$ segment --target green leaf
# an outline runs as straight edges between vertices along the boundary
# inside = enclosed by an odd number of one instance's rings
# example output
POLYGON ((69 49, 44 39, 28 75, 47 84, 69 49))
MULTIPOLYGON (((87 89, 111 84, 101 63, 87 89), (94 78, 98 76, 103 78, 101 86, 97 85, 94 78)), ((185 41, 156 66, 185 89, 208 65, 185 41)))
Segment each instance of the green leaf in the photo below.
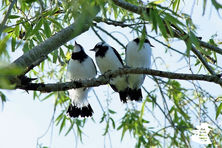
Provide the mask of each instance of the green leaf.
POLYGON ((14 27, 15 36, 18 37, 19 37, 19 31, 20 33, 19 26, 20 25, 16 25, 15 29, 14 27))
POLYGON ((38 95, 37 96, 37 91, 33 91, 33 100, 35 100, 38 95))
POLYGON ((44 31, 45 34, 48 39, 51 35, 51 31, 50 26, 47 20, 45 19, 43 19, 44 31))
POLYGON ((180 0, 174 0, 173 5, 173 11, 177 12, 179 8, 180 0))
POLYGON ((80 138, 81 143, 82 141, 82 131, 78 124, 76 124, 77 128, 77 134, 80 138))
POLYGON ((1 40, 0 41, 0 56, 4 53, 8 51, 6 49, 7 45, 7 41, 9 40, 10 36, 8 35, 6 36, 1 40))
POLYGON ((111 119, 110 117, 110 119, 112 123, 113 129, 115 129, 115 122, 112 117, 111 119))
POLYGON ((70 119, 71 124, 65 135, 66 137, 68 135, 73 128, 73 126, 75 122, 74 122, 71 120, 70 119))
POLYGON ((14 37, 12 37, 11 42, 12 52, 14 52, 16 48, 15 49, 16 45, 16 38, 14 37))
POLYGON ((7 18, 10 19, 16 19, 20 17, 21 16, 15 15, 11 15, 7 18))
POLYGON ((197 49, 200 49, 200 44, 198 39, 195 34, 191 31, 189 33, 190 39, 197 49))
POLYGON ((144 25, 142 32, 142 36, 140 37, 139 48, 138 50, 141 50, 145 41, 146 37, 146 29, 144 25))
POLYGON ((167 32, 164 24, 162 18, 158 15, 160 14, 155 14, 155 15, 157 22, 157 23, 162 34, 165 39, 167 39, 167 32))
POLYGON ((41 64, 41 71, 44 71, 44 67, 45 63, 44 60, 41 64))
POLYGON ((4 63, 1 63, 2 65, 4 64, 4 66, 0 66, 0 88, 5 89, 13 89, 15 88, 15 84, 13 84, 13 80, 16 80, 15 76, 16 78, 16 76, 21 74, 22 70, 21 68, 16 67, 12 66, 8 66, 4 63))
POLYGON ((32 34, 32 35, 37 33, 40 29, 41 28, 43 23, 43 19, 40 19, 35 26, 31 34, 32 34))
POLYGON ((184 26, 185 26, 183 23, 176 18, 170 14, 165 12, 164 14, 165 16, 164 15, 164 20, 166 20, 170 23, 174 25, 178 28, 180 27, 177 25, 184 26))
POLYGON ((186 43, 187 48, 186 51, 187 56, 190 56, 190 52, 192 47, 192 42, 189 37, 186 43))
POLYGON ((204 0, 203 6, 203 10, 202 15, 206 14, 205 13, 206 7, 206 1, 208 0, 204 0))
POLYGON ((152 30, 155 30, 155 33, 157 33, 157 20, 155 16, 156 16, 157 11, 154 9, 152 9, 148 12, 150 12, 150 16, 152 23, 152 30))
POLYGON ((49 20, 53 23, 56 24, 54 25, 60 29, 62 29, 63 28, 61 24, 59 22, 52 18, 46 18, 49 20))
POLYGON ((118 7, 115 6, 117 5, 112 5, 113 12, 114 14, 114 18, 117 19, 119 15, 120 11, 118 11, 118 7))
POLYGON ((29 41, 26 41, 22 49, 24 53, 28 51, 29 51, 28 42, 29 41))
POLYGON ((117 113, 116 112, 110 109, 108 109, 109 113, 113 114, 117 113))
POLYGON ((53 63, 57 63, 56 62, 58 58, 58 50, 55 50, 53 53, 53 63))
POLYGON ((59 48, 60 55, 59 53, 60 57, 62 57, 64 60, 65 58, 66 57, 62 48, 59 48))
POLYGON ((217 109, 216 114, 216 118, 215 118, 216 120, 221 112, 222 108, 222 102, 217 109))
POLYGON ((215 0, 211 0, 212 3, 217 10, 222 8, 222 5, 220 4, 215 0))
POLYGON ((102 117, 99 123, 102 123, 104 120, 106 116, 106 113, 104 112, 102 117))
MULTIPOLYGON (((39 42, 39 43, 43 42, 42 36, 41 36, 40 32, 36 32, 35 34, 39 42)), ((31 41, 32 41, 32 40, 31 39, 31 41)))
POLYGON ((23 2, 31 4, 32 3, 38 0, 22 0, 23 2))
POLYGON ((56 118, 55 123, 56 121, 56 126, 60 123, 64 115, 64 112, 65 111, 61 112, 59 116, 56 118))
POLYGON ((158 4, 165 2, 167 0, 156 0, 153 2, 151 3, 158 4))
POLYGON ((142 121, 144 112, 145 104, 146 104, 146 100, 145 100, 142 105, 142 107, 140 113, 139 121, 142 121))
POLYGON ((6 33, 10 33, 14 31, 14 28, 10 27, 8 27, 4 29, 5 34, 6 33))
POLYGON ((128 130, 126 129, 128 128, 124 127, 121 135, 121 141, 122 141, 126 131, 128 130))
POLYGON ((53 95, 54 95, 54 92, 51 93, 42 99, 40 100, 43 101, 49 98, 53 95))
POLYGON ((4 103, 8 100, 6 100, 6 96, 4 95, 5 94, 0 91, 0 95, 2 104, 2 108, 4 107, 4 103))
POLYGON ((109 123, 110 119, 108 119, 108 121, 106 125, 105 132, 103 134, 104 137, 108 132, 109 130, 109 123))
POLYGON ((63 119, 60 127, 59 134, 60 134, 62 130, 65 126, 66 120, 66 116, 63 116, 63 119))

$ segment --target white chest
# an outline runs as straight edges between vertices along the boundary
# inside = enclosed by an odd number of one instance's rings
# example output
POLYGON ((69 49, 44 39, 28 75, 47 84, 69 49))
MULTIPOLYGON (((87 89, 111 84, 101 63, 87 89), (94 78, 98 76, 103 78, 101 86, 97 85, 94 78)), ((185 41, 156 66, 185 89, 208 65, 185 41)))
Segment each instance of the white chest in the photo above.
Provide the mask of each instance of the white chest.
POLYGON ((126 56, 126 64, 131 67, 138 67, 149 68, 151 63, 151 48, 149 44, 145 43, 141 49, 139 51, 138 46, 135 42, 131 42, 127 45, 126 56))
POLYGON ((80 63, 80 62, 76 60, 72 60, 72 58, 69 62, 67 72, 67 79, 70 80, 74 80, 83 79, 92 78, 96 76, 96 70, 93 62, 91 58, 87 57, 84 61, 80 63))
POLYGON ((103 57, 99 57, 101 56, 96 57, 96 61, 99 68, 102 74, 103 73, 104 73, 110 70, 116 70, 123 67, 122 63, 119 60, 115 54, 112 50, 109 50, 105 53, 107 54, 103 57))

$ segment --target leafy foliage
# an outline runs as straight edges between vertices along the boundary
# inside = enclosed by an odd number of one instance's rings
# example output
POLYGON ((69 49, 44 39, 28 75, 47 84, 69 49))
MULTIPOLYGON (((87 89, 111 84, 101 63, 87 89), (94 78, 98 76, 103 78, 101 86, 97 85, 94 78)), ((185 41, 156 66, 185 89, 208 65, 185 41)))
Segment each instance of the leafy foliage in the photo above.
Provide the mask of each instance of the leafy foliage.
MULTIPOLYGON (((190 15, 182 12, 181 7, 185 7, 187 2, 179 0, 173 0, 169 1, 159 0, 148 2, 137 0, 132 0, 122 1, 133 5, 137 8, 143 8, 141 14, 136 14, 134 10, 130 9, 125 9, 117 5, 114 0, 105 1, 103 0, 69 0, 65 1, 55 0, 48 1, 38 0, 20 0, 13 7, 11 14, 8 16, 7 21, 4 27, 0 42, 0 63, 12 61, 11 54, 20 50, 24 53, 26 53, 75 21, 79 15, 86 11, 92 13, 95 11, 90 6, 99 6, 100 10, 96 18, 91 22, 92 29, 97 37, 101 40, 104 40, 101 34, 105 34, 121 47, 125 48, 124 44, 104 26, 112 25, 118 28, 119 32, 123 29, 127 28, 129 32, 142 38, 140 45, 141 48, 146 36, 148 36, 162 44, 166 49, 166 54, 170 57, 172 51, 177 51, 172 54, 179 54, 186 63, 186 67, 192 74, 203 73, 208 73, 209 67, 217 74, 221 73, 222 69, 218 64, 218 59, 220 55, 211 49, 201 46, 197 28, 190 15), (186 50, 182 51, 171 47, 176 38, 185 42, 186 50), (198 56, 192 56, 194 47, 210 66, 207 68, 198 56), (150 32, 147 28, 151 28, 150 32)), ((149 89, 150 85, 144 86, 144 90, 146 99, 138 106, 133 103, 124 107, 125 111, 119 123, 114 116, 119 113, 107 106, 100 118, 99 124, 105 124, 103 136, 106 136, 111 130, 122 131, 121 139, 122 141, 127 133, 136 139, 136 147, 164 147, 165 145, 169 147, 190 147, 191 136, 191 132, 195 125, 196 120, 210 122, 216 126, 218 130, 213 130, 210 134, 213 143, 207 147, 222 146, 222 130, 218 125, 218 121, 221 117, 222 105, 221 100, 215 101, 220 96, 215 96, 207 91, 197 81, 187 81, 188 84, 175 80, 152 77, 152 90, 149 89), (209 112, 211 112, 214 105, 215 113, 215 118, 209 117, 209 112), (162 121, 159 125, 152 122, 150 115, 157 122, 162 121), (149 110, 151 105, 152 111, 149 110)), ((64 82, 67 64, 73 45, 69 42, 48 55, 47 59, 42 62, 28 73, 30 77, 37 77, 36 82, 64 82)), ((83 131, 88 119, 71 119, 66 116, 66 111, 70 101, 67 92, 53 92, 42 98, 42 93, 35 91, 33 94, 33 99, 39 99, 43 102, 48 99, 54 97, 55 101, 54 107, 63 109, 53 121, 59 128, 59 133, 69 134, 72 129, 76 130, 82 142, 83 136, 83 131)), ((22 70, 16 67, 10 69, 0 66, 0 88, 13 89, 15 86, 11 84, 8 77, 14 77, 20 75, 22 70)), ((10 4, 10 0, 2 0, 0 12, 5 15, 10 4)), ((218 43, 215 34, 208 41, 209 44, 216 47, 222 43, 218 43)), ((213 7, 218 11, 222 8, 221 4, 215 0, 211 0, 213 7)), ((207 1, 203 0, 203 15, 205 15, 207 7, 207 1)), ((154 65, 158 65, 158 60, 164 61, 163 57, 155 57, 154 65)), ((0 96, 3 104, 6 100, 6 96, 0 91, 0 96)), ((77 29, 79 32, 84 24, 80 23, 77 29)), ((89 15, 84 17, 89 19, 89 15)))

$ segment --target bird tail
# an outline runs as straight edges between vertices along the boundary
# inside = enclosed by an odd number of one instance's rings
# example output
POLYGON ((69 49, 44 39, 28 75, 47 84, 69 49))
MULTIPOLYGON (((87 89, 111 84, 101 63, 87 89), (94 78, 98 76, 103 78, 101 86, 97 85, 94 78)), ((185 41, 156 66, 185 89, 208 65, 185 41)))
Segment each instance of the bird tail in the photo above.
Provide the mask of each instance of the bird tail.
POLYGON ((67 116, 75 118, 80 117, 78 116, 85 117, 91 117, 93 113, 93 111, 90 104, 89 104, 86 106, 79 107, 79 106, 74 105, 70 104, 67 111, 67 116))
POLYGON ((124 90, 126 91, 121 91, 119 92, 120 100, 121 102, 126 103, 127 103, 128 90, 124 90))
POLYGON ((142 93, 141 89, 133 89, 129 88, 128 92, 129 98, 129 100, 134 101, 132 100, 138 101, 142 101, 142 93))

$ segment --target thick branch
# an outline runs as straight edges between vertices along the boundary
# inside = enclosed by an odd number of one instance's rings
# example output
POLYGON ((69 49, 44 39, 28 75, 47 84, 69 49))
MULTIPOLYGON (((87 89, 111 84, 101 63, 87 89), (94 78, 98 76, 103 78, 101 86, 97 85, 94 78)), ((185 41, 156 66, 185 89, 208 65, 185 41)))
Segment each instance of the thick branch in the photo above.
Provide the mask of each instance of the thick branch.
POLYGON ((113 0, 113 1, 115 4, 116 5, 132 12, 139 14, 141 14, 147 10, 148 10, 148 8, 136 6, 127 2, 126 2, 122 0, 113 0))
POLYGON ((204 66, 210 73, 210 74, 215 75, 216 75, 216 74, 212 68, 210 66, 206 60, 199 51, 195 48, 194 47, 193 45, 191 48, 191 49, 193 52, 199 59, 204 66))
POLYGON ((222 85, 222 79, 219 77, 221 76, 213 75, 191 74, 175 73, 149 69, 139 68, 125 68, 114 71, 111 71, 99 76, 98 78, 94 78, 89 80, 83 80, 70 82, 58 83, 51 83, 47 84, 39 83, 30 83, 26 85, 21 85, 16 87, 19 89, 30 90, 42 91, 43 92, 62 91, 68 90, 73 88, 88 87, 93 87, 103 85, 108 83, 110 79, 119 75, 128 74, 132 73, 135 74, 145 74, 149 75, 158 76, 165 78, 173 79, 188 80, 198 80, 210 82, 214 82, 214 83, 222 85))
POLYGON ((218 47, 212 45, 202 41, 198 41, 200 42, 200 46, 204 47, 211 50, 216 52, 217 53, 221 54, 222 56, 222 49, 218 47))
POLYGON ((70 40, 88 30, 92 22, 92 20, 96 15, 99 11, 99 8, 95 6, 93 10, 92 8, 87 11, 85 11, 76 19, 74 23, 67 27, 63 29, 37 46, 36 46, 27 52, 22 55, 22 56, 15 60, 12 64, 20 67, 24 68, 24 74, 47 58, 47 55, 52 52, 52 51, 57 49, 62 45, 63 45, 70 40))

